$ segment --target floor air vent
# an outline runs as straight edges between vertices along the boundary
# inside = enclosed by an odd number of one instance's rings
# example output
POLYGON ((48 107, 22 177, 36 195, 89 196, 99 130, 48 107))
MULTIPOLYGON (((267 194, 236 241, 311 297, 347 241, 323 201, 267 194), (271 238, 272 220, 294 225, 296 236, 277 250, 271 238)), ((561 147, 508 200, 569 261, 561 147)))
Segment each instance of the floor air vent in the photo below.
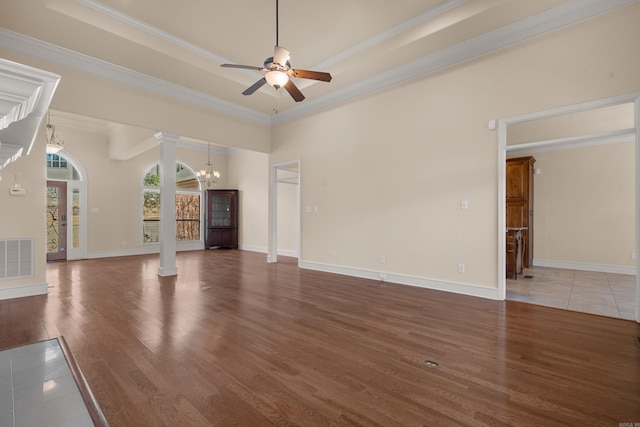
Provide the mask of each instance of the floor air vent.
POLYGON ((0 279, 24 277, 32 276, 34 273, 34 239, 0 239, 0 279))

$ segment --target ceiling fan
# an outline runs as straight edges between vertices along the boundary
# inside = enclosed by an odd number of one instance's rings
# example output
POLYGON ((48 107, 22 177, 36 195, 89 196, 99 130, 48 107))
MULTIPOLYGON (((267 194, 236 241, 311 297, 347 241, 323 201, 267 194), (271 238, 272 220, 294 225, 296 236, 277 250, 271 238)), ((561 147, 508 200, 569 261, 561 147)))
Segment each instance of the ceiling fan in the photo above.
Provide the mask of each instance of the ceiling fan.
POLYGON ((276 44, 273 56, 266 59, 262 67, 245 65, 231 64, 221 64, 222 67, 246 69, 261 71, 266 73, 264 77, 242 92, 243 95, 250 95, 267 83, 276 89, 276 90, 283 86, 296 102, 304 101, 305 97, 291 79, 292 77, 330 82, 332 78, 331 73, 306 70, 296 69, 291 68, 289 51, 279 46, 278 15, 278 0, 276 0, 276 44))

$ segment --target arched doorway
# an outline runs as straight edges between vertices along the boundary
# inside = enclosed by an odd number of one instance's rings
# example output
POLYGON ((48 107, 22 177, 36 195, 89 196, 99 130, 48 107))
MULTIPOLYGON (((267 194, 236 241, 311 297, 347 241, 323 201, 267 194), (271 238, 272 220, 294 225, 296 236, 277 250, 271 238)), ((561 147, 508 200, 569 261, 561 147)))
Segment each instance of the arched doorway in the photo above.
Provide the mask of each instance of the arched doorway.
POLYGON ((47 261, 68 260, 87 258, 87 213, 86 174, 80 162, 65 150, 54 154, 47 153, 46 158, 47 184, 46 235, 47 261))

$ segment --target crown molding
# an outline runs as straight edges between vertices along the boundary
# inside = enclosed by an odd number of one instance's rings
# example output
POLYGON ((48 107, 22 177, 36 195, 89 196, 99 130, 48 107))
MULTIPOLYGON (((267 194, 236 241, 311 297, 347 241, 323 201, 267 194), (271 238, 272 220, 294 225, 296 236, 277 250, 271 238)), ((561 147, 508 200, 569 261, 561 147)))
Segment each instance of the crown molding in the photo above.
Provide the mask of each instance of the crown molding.
POLYGON ((171 34, 158 28, 141 21, 103 4, 102 2, 95 0, 75 0, 79 3, 130 26, 154 36, 197 55, 202 56, 217 63, 232 62, 227 59, 171 34))
POLYGON ((375 46, 383 42, 430 20, 464 3, 469 0, 448 0, 443 3, 431 9, 389 29, 342 52, 332 57, 313 66, 313 69, 325 69, 339 62, 350 58, 359 53, 375 46))
POLYGON ((266 114, 215 97, 132 70, 30 37, 0 27, 0 47, 15 51, 104 78, 159 94, 163 96, 190 103, 237 117, 263 124, 270 124, 270 116, 266 114))
POLYGON ((279 124, 305 117, 320 111, 435 72, 470 59, 502 49, 569 26, 611 11, 636 3, 640 0, 573 0, 501 28, 497 29, 447 48, 346 87, 340 90, 305 102, 305 103, 272 116, 272 124, 279 124))
POLYGON ((580 148, 591 146, 625 142, 633 142, 635 137, 635 128, 631 128, 612 131, 575 136, 550 140, 537 141, 509 146, 505 147, 505 151, 510 155, 516 154, 520 155, 537 152, 550 151, 559 149, 580 148))
POLYGON ((211 154, 222 156, 229 156, 231 148, 224 147, 213 143, 210 144, 207 142, 184 137, 180 137, 177 143, 177 147, 182 148, 188 149, 194 151, 199 151, 206 152, 210 151, 211 154))
POLYGON ((40 125, 49 107, 51 100, 60 80, 60 76, 49 72, 0 58, 0 102, 3 106, 3 110, 0 116, 0 170, 23 155, 28 155, 33 147, 40 125))
MULTIPOLYGON (((640 0, 571 0, 558 6, 498 29, 450 47, 343 88, 339 91, 310 100, 274 115, 270 115, 156 78, 2 28, 0 28, 0 47, 26 54, 114 81, 157 93, 163 96, 200 106, 243 119, 267 125, 279 124, 298 119, 332 107, 429 74, 462 62, 569 26, 614 10, 636 3, 640 0)), ((445 3, 451 8, 455 1, 445 3)))

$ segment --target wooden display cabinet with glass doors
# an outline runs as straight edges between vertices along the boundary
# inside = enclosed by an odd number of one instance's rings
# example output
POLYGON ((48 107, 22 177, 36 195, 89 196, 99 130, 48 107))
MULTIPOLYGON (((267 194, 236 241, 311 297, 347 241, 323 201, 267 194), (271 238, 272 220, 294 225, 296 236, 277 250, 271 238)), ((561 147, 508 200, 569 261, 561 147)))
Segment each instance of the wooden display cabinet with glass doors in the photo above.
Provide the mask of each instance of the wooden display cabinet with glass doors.
POLYGON ((206 210, 205 249, 214 248, 225 248, 238 249, 238 190, 207 190, 206 197, 207 212, 206 210))

